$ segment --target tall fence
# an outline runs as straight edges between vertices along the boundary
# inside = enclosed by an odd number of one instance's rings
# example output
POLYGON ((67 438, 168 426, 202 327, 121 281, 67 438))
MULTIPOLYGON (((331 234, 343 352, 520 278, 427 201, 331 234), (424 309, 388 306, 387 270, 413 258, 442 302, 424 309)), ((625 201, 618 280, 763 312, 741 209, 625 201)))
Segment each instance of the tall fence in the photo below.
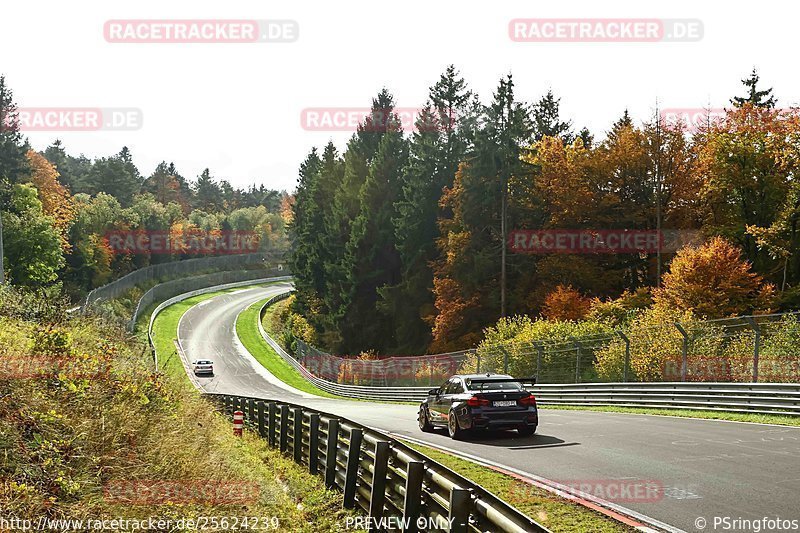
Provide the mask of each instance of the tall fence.
POLYGON ((110 283, 92 290, 87 296, 81 307, 85 309, 97 301, 117 298, 134 287, 155 280, 160 280, 182 277, 207 271, 215 271, 239 270, 266 264, 277 264, 281 262, 284 256, 283 252, 275 252, 240 254, 234 254, 222 256, 207 257, 162 263, 148 266, 134 271, 110 283))
POLYGON ((272 446, 294 458, 295 462, 306 467, 309 473, 321 476, 327 488, 342 491, 344 507, 363 511, 368 517, 371 531, 433 532, 466 533, 493 532, 521 533, 548 532, 546 528, 485 489, 391 437, 346 419, 295 404, 249 397, 207 394, 229 417, 236 411, 243 412, 245 423, 272 446))
POLYGON ((629 331, 620 330, 602 334, 563 339, 540 339, 523 342, 506 342, 467 351, 421 356, 371 356, 349 357, 332 355, 297 339, 296 359, 312 375, 339 384, 375 387, 412 387, 437 384, 455 373, 499 372, 518 376, 537 375, 539 383, 690 382, 799 383, 800 376, 800 313, 747 316, 720 320, 665 323, 629 331))

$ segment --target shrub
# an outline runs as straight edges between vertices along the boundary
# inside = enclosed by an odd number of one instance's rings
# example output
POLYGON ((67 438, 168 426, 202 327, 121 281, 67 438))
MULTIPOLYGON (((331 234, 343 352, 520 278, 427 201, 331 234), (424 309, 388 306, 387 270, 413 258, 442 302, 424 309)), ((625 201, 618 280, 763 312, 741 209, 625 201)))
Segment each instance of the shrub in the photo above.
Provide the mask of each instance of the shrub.
MULTIPOLYGON (((494 326, 484 330, 484 339, 477 348, 475 354, 470 354, 461 366, 460 371, 475 371, 480 356, 480 371, 504 372, 506 357, 508 361, 508 374, 520 377, 530 376, 537 373, 537 341, 545 347, 541 364, 540 375, 546 376, 547 382, 572 381, 575 376, 575 362, 576 352, 572 347, 573 339, 589 336, 597 336, 603 338, 613 335, 613 329, 607 322, 593 320, 571 321, 538 319, 533 320, 526 316, 518 316, 502 319, 494 326)), ((582 366, 586 365, 592 371, 593 346, 588 346, 582 366)))
POLYGON ((591 305, 590 299, 582 295, 570 285, 566 286, 562 285, 558 285, 555 290, 549 293, 545 298, 542 311, 543 317, 550 320, 580 320, 586 317, 589 312, 591 305))
POLYGON ((595 298, 592 302, 588 318, 607 322, 616 326, 622 326, 628 323, 638 313, 652 306, 653 300, 649 288, 645 287, 641 287, 632 292, 627 290, 619 297, 615 299, 600 300, 599 298, 595 298))

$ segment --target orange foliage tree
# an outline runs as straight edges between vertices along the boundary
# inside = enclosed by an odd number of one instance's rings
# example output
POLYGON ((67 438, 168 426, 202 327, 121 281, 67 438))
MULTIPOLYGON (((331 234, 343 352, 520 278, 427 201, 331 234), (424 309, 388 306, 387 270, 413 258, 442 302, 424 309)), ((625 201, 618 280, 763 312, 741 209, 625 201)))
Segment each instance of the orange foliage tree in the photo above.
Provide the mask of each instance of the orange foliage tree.
POLYGON ((31 149, 26 153, 31 172, 31 181, 37 190, 39 199, 42 203, 42 210, 44 214, 53 218, 53 224, 59 234, 63 251, 68 254, 71 249, 68 232, 76 216, 76 210, 71 196, 67 190, 58 180, 59 174, 54 166, 50 162, 37 152, 31 149))
POLYGON ((761 276, 751 270, 751 264, 742 258, 740 250, 722 237, 715 237, 704 245, 697 247, 687 247, 680 250, 670 265, 670 271, 664 276, 663 286, 654 292, 655 307, 663 307, 679 311, 690 311, 696 316, 708 318, 719 318, 768 311, 774 298, 775 289, 773 285, 765 282, 761 276))
POLYGON ((580 320, 586 318, 591 308, 591 300, 583 295, 571 286, 560 285, 546 296, 541 314, 547 319, 552 320, 580 320))

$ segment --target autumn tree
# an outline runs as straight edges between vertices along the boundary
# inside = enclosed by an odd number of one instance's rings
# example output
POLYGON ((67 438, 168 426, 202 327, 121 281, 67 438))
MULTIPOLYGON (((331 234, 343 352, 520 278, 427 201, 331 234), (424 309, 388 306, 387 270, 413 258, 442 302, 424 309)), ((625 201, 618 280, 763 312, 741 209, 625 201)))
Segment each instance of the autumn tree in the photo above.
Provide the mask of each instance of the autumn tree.
POLYGON ((654 291, 655 306, 682 312, 689 311, 699 317, 712 319, 767 311, 771 307, 774 296, 774 286, 765 282, 761 276, 752 271, 751 264, 742 258, 741 250, 722 237, 715 237, 704 245, 697 247, 687 247, 679 251, 671 263, 669 272, 664 276, 663 286, 654 291))
MULTIPOLYGON (((770 244, 766 230, 772 228, 790 242, 797 243, 796 231, 786 226, 786 216, 792 217, 795 181, 800 169, 800 119, 796 112, 784 112, 745 103, 742 107, 728 111, 725 118, 696 140, 698 180, 702 183, 702 199, 706 207, 704 224, 708 233, 721 235, 741 246, 747 259, 761 272, 782 272, 785 262, 769 249, 778 242, 770 244)), ((800 279, 800 263, 796 259, 789 266, 789 279, 794 280, 800 279)))
POLYGON ((591 307, 591 300, 583 295, 571 286, 558 285, 553 291, 549 293, 545 299, 542 311, 542 316, 549 320, 568 320, 575 321, 583 319, 588 315, 591 307))
POLYGON ((182 196, 181 186, 174 170, 174 166, 163 161, 157 165, 153 173, 145 179, 142 187, 143 191, 153 194, 154 198, 159 202, 166 205, 171 202, 184 204, 185 200, 182 196))
POLYGON ((42 207, 43 215, 53 218, 53 223, 59 234, 64 253, 69 253, 71 249, 69 238, 69 230, 75 217, 75 210, 71 196, 64 186, 58 180, 59 175, 54 166, 37 152, 31 150, 26 154, 31 172, 31 181, 36 188, 42 207))

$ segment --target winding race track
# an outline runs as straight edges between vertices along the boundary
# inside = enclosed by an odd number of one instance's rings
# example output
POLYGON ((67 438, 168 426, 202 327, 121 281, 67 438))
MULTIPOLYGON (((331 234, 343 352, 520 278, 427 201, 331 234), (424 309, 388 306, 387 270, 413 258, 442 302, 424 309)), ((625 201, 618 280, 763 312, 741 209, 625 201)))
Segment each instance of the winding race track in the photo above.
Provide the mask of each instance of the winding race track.
POLYGON ((700 517, 707 521, 704 531, 743 531, 747 529, 713 527, 714 517, 800 520, 800 429, 765 425, 654 416, 577 411, 541 410, 538 434, 524 439, 512 431, 479 436, 471 442, 452 441, 444 434, 420 432, 416 423, 416 407, 319 398, 287 387, 262 368, 245 350, 235 335, 235 320, 241 311, 257 301, 286 290, 288 284, 246 289, 214 297, 191 308, 180 321, 177 334, 188 359, 211 358, 215 364, 214 378, 192 378, 203 391, 245 395, 288 401, 328 411, 400 437, 406 436, 485 459, 511 469, 571 485, 579 481, 596 487, 595 494, 614 501, 614 489, 648 482, 661 488, 654 494, 616 500, 623 507, 669 525, 675 530, 700 531, 696 526, 700 517), (605 489, 609 494, 596 493, 605 489))

